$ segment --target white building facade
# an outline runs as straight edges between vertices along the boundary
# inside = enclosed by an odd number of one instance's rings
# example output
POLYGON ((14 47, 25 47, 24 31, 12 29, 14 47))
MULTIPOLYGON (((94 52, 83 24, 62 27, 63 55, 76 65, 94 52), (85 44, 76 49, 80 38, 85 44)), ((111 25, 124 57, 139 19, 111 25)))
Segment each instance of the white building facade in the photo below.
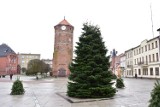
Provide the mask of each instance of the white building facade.
POLYGON ((125 77, 133 77, 133 49, 133 48, 126 51, 125 52, 126 62, 125 73, 125 77))
POLYGON ((154 38, 149 40, 145 40, 141 42, 141 44, 136 47, 129 50, 125 52, 126 58, 126 77, 135 77, 135 75, 136 75, 141 78, 160 78, 160 63, 159 59, 160 49, 160 40, 159 36, 158 36, 154 38), (130 68, 132 69, 129 69, 130 68))
POLYGON ((121 76, 124 77, 125 77, 125 75, 126 69, 125 71, 126 65, 126 59, 125 54, 121 54, 120 61, 121 72, 121 76))
POLYGON ((21 67, 22 68, 26 68, 27 70, 28 63, 29 61, 35 59, 39 59, 40 61, 40 54, 35 54, 27 53, 29 54, 25 53, 18 53, 18 63, 21 67))

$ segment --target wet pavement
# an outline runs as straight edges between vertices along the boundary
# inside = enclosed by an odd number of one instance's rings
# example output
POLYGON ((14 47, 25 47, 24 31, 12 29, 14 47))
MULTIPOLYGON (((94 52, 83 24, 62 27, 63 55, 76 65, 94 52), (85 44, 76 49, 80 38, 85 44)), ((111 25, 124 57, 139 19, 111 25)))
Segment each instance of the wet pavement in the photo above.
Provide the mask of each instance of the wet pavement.
POLYGON ((16 76, 14 75, 12 80, 9 79, 9 75, 4 78, 0 78, 0 107, 148 107, 150 97, 150 93, 154 86, 154 84, 156 80, 150 79, 142 79, 128 78, 124 78, 124 83, 126 87, 123 89, 117 89, 118 91, 115 96, 111 99, 82 99, 70 98, 66 96, 67 86, 67 78, 48 78, 36 80, 36 78, 31 76, 16 76), (22 80, 25 91, 25 95, 10 95, 11 90, 13 82, 15 81, 17 77, 20 77, 20 80, 22 80))

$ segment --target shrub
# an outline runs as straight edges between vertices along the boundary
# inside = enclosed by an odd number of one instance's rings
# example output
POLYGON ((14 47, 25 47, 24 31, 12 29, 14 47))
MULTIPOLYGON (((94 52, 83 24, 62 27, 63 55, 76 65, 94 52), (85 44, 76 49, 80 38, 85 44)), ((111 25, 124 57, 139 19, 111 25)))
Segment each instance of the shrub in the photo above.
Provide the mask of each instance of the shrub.
POLYGON ((15 80, 12 86, 12 90, 11 88, 12 92, 11 90, 11 95, 19 95, 24 94, 24 90, 23 86, 22 81, 21 81, 17 78, 16 82, 15 80))
POLYGON ((123 84, 123 79, 121 78, 117 78, 116 81, 116 86, 117 88, 121 88, 125 87, 124 82, 123 84))

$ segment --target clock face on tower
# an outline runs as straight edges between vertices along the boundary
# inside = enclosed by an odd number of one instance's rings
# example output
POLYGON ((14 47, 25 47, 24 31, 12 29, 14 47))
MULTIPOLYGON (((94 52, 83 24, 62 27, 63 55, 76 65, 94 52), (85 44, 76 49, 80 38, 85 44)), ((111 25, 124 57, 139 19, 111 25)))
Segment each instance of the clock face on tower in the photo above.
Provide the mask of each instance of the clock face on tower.
POLYGON ((66 29, 66 26, 62 25, 64 26, 61 26, 61 29, 64 30, 66 29))

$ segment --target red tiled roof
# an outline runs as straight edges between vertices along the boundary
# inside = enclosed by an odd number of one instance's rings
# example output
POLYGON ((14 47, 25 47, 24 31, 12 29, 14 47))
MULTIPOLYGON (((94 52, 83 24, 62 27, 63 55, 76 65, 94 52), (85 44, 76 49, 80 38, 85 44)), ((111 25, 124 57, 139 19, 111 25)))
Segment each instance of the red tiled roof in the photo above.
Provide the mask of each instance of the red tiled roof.
POLYGON ((67 25, 72 26, 66 19, 64 19, 57 25, 67 25))

